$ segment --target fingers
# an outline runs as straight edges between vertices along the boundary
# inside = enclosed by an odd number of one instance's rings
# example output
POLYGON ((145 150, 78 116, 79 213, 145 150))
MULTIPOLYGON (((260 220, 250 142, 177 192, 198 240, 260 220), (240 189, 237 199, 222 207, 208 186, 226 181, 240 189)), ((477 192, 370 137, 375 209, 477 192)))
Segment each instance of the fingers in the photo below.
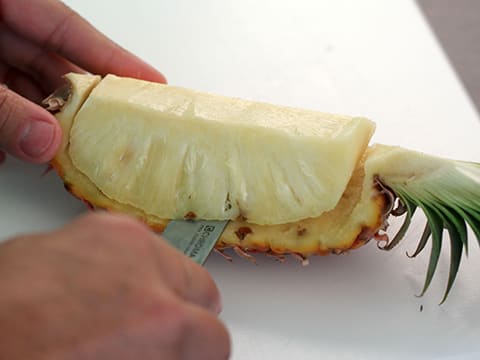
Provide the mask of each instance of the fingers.
POLYGON ((179 359, 212 360, 227 360, 230 355, 231 342, 228 332, 224 325, 214 316, 210 313, 200 308, 193 305, 186 304, 186 331, 184 338, 185 343, 181 346, 179 359))
MULTIPOLYGON (((82 217, 56 232, 25 236, 1 244, 0 259, 1 292, 0 303, 0 332, 2 340, 2 354, 7 359, 22 358, 29 359, 38 358, 39 348, 43 354, 60 354, 61 358, 90 359, 155 359, 188 360, 227 360, 230 350, 230 341, 226 328, 213 313, 195 303, 179 297, 162 277, 157 276, 156 247, 152 246, 149 233, 143 225, 125 216, 101 215, 95 214, 82 217)), ((178 268, 172 267, 170 272, 177 272, 178 268)))
POLYGON ((22 97, 9 89, 5 86, 0 86, 0 151, 4 151, 18 158, 29 161, 40 163, 49 161, 53 157, 59 146, 61 141, 61 130, 55 118, 45 110, 22 97))
POLYGON ((9 89, 30 100, 38 104, 47 96, 37 84, 36 81, 20 71, 0 61, 0 84, 6 85, 9 89))
POLYGON ((3 18, 8 27, 19 34, 42 47, 59 54, 88 71, 98 74, 114 73, 118 75, 139 78, 150 81, 165 82, 164 76, 153 68, 114 43, 98 31, 86 21, 60 1, 52 0, 18 0, 3 2, 3 18), (96 48, 100 51, 91 51, 96 48))
POLYGON ((206 269, 193 261, 169 245, 164 239, 157 237, 155 240, 158 250, 158 264, 163 274, 168 274, 167 279, 178 295, 184 299, 199 305, 209 310, 215 314, 219 314, 222 309, 221 299, 219 291, 211 276, 206 269))
POLYGON ((80 218, 71 225, 75 228, 75 232, 81 231, 88 232, 88 237, 104 238, 108 236, 112 241, 112 245, 118 248, 122 246, 130 253, 136 254, 140 262, 142 258, 153 260, 157 274, 169 287, 175 294, 184 300, 198 305, 216 314, 220 312, 221 306, 220 295, 217 287, 206 269, 197 264, 171 246, 159 236, 151 231, 142 223, 130 217, 124 215, 103 213, 93 213, 80 218))
POLYGON ((31 42, 11 31, 5 26, 0 26, 0 54, 2 54, 2 60, 12 68, 16 68, 34 78, 37 83, 41 85, 43 93, 43 98, 65 83, 62 78, 65 73, 72 72, 81 73, 85 71, 60 57, 54 53, 31 42))

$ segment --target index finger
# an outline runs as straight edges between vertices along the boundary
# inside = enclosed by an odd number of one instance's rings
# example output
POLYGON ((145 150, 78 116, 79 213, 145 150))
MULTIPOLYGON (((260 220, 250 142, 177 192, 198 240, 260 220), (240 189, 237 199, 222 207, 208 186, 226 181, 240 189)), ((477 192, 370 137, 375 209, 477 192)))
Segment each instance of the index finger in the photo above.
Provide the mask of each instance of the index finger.
POLYGON ((90 234, 88 239, 96 239, 95 243, 100 243, 98 238, 103 237, 109 241, 113 240, 117 249, 128 249, 133 254, 144 253, 143 261, 152 260, 155 265, 156 272, 174 293, 182 299, 208 309, 214 313, 219 313, 221 309, 221 300, 219 291, 213 279, 206 269, 199 265, 170 245, 166 241, 150 230, 147 226, 135 219, 125 215, 114 213, 91 213, 78 219, 69 226, 78 228, 82 233, 86 232, 90 234))
POLYGON ((102 34, 74 11, 58 0, 0 0, 0 14, 4 23, 13 30, 31 41, 41 46, 57 53, 86 70, 93 73, 103 75, 111 73, 121 76, 133 77, 156 82, 166 82, 165 77, 151 66, 119 46, 102 34))

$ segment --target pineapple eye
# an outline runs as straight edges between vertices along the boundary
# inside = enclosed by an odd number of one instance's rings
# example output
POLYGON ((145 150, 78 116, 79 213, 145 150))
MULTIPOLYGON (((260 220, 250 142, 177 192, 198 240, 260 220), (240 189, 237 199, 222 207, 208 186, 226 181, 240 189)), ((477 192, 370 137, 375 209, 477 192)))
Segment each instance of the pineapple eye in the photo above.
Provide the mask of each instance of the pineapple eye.
POLYGON ((427 216, 427 224, 411 257, 415 257, 431 242, 431 253, 422 294, 426 291, 436 270, 442 245, 444 228, 448 231, 451 248, 450 271, 444 301, 453 285, 463 252, 468 253, 467 225, 480 242, 480 164, 448 160, 397 147, 381 145, 368 146, 375 124, 368 119, 330 114, 225 97, 176 87, 109 75, 104 78, 92 75, 68 74, 67 78, 70 83, 45 100, 44 105, 55 114, 63 130, 63 142, 52 164, 64 180, 67 189, 90 206, 128 213, 139 218, 156 230, 163 230, 171 219, 230 220, 216 247, 228 259, 225 249, 232 249, 242 257, 255 261, 249 252, 262 252, 283 262, 287 253, 307 264, 310 255, 338 254, 361 246, 374 239, 382 250, 391 250, 404 238, 416 210, 420 209, 427 216), (390 241, 387 234, 389 215, 405 217, 403 225, 390 241))

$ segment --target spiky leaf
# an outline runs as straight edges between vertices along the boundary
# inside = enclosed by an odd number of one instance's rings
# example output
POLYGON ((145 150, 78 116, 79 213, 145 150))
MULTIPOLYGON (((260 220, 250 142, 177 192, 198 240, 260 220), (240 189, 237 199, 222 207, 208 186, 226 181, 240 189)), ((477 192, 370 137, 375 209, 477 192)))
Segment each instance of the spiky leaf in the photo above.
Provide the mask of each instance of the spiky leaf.
POLYGON ((386 250, 390 250, 399 243, 404 236, 409 225, 414 211, 417 207, 421 209, 427 218, 427 224, 414 253, 409 257, 415 257, 424 249, 429 239, 431 240, 431 249, 424 286, 421 292, 420 297, 427 291, 436 270, 441 252, 444 233, 444 229, 448 231, 450 242, 450 266, 447 286, 441 304, 446 300, 455 280, 461 261, 463 250, 468 256, 468 239, 467 224, 472 230, 480 244, 480 163, 447 160, 433 157, 421 160, 430 163, 427 170, 423 172, 416 172, 415 175, 407 178, 397 174, 381 177, 380 181, 387 187, 391 189, 407 209, 403 225, 393 239, 382 248, 386 250))

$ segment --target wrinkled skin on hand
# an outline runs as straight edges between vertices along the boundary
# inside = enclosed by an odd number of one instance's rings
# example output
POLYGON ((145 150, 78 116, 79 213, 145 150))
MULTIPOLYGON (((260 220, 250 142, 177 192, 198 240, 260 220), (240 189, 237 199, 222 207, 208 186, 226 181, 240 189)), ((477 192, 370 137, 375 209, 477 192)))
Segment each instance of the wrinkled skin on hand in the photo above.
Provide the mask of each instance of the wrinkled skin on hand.
MULTIPOLYGON (((0 244, 0 360, 45 359, 166 359, 219 360, 228 358, 230 344, 227 331, 217 318, 220 307, 218 290, 206 270, 175 250, 144 226, 129 217, 95 214, 81 218, 57 231, 19 237, 0 244)), ((6 153, 28 162, 43 163, 52 159, 61 141, 61 130, 54 117, 37 104, 62 84, 62 75, 69 72, 88 72, 104 75, 108 73, 165 83, 163 75, 104 36, 59 0, 0 0, 0 164, 4 161, 6 153)))
POLYGON ((58 0, 0 0, 0 85, 0 152, 0 163, 5 159, 5 152, 23 160, 39 163, 47 162, 53 157, 61 142, 61 130, 54 117, 38 105, 40 101, 63 84, 62 75, 69 72, 89 72, 102 75, 110 73, 152 81, 161 82, 166 81, 163 75, 104 36, 72 10, 58 0))
POLYGON ((207 271, 170 246, 138 221, 119 215, 89 214, 54 232, 19 237, 0 244, 0 359, 116 359, 159 359, 226 360, 229 355, 229 337, 224 325, 216 318, 221 306, 218 290, 207 271))

